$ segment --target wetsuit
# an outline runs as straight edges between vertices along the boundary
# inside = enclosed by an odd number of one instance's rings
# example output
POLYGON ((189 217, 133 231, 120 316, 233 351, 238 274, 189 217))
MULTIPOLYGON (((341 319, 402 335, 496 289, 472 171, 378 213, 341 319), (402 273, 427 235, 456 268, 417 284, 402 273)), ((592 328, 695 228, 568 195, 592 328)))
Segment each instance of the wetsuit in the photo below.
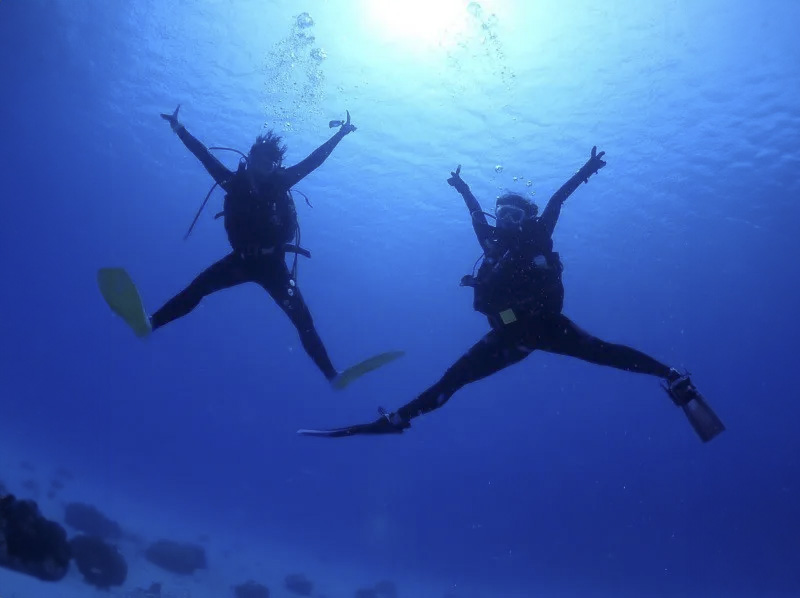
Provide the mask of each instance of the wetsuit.
MULTIPOLYGON (((217 291, 248 282, 256 283, 265 289, 291 320, 298 332, 304 349, 328 380, 332 380, 337 373, 316 330, 309 310, 285 262, 285 243, 290 239, 268 239, 263 237, 268 227, 257 221, 249 232, 250 238, 242 240, 232 233, 226 220, 226 227, 233 251, 200 274, 192 283, 152 315, 151 324, 154 330, 191 312, 204 297, 217 291)), ((294 206, 288 193, 289 189, 322 164, 346 134, 340 130, 301 162, 289 168, 281 167, 271 173, 266 181, 259 181, 257 190, 280 198, 276 205, 286 221, 294 218, 294 206)), ((235 194, 252 192, 254 182, 244 167, 234 172, 225 167, 204 145, 181 125, 175 131, 185 145, 200 161, 215 181, 226 193, 226 206, 235 194)))
POLYGON ((457 176, 454 185, 463 197, 471 215, 476 236, 485 253, 484 261, 476 277, 465 276, 461 284, 475 288, 475 308, 487 315, 492 330, 448 369, 442 378, 412 401, 395 412, 404 422, 442 406, 458 389, 520 361, 536 350, 572 356, 592 363, 665 378, 673 376, 669 367, 643 353, 623 345, 609 343, 595 337, 578 327, 562 313, 564 291, 561 279, 561 263, 557 253, 552 251, 552 237, 563 203, 591 173, 582 169, 552 196, 541 216, 525 223, 521 234, 514 238, 489 225, 479 203, 465 183, 457 176))

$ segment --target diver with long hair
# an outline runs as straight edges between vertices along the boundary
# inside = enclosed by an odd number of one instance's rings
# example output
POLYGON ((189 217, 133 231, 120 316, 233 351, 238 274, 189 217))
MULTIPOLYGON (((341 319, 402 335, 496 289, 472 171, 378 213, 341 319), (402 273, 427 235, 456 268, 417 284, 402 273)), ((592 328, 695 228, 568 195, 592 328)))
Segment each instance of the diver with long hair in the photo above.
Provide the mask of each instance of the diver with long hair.
POLYGON ((138 336, 143 337, 192 311, 205 296, 244 283, 256 283, 266 291, 289 318, 297 330, 305 351, 334 388, 341 389, 358 377, 399 357, 403 352, 393 351, 376 355, 342 372, 333 366, 297 284, 296 276, 297 254, 310 257, 310 253, 299 245, 299 226, 291 189, 322 164, 344 137, 357 129, 351 124, 349 110, 345 121, 331 121, 330 127, 339 126, 339 131, 298 164, 288 167, 282 166, 287 147, 272 130, 258 136, 247 154, 242 153, 238 168, 234 171, 227 168, 211 152, 206 146, 189 132, 178 119, 179 106, 172 114, 161 114, 184 144, 198 159, 219 187, 225 191, 224 208, 221 214, 231 249, 230 253, 198 275, 190 284, 150 316, 146 312, 135 286, 123 268, 103 268, 98 271, 98 284, 109 306, 126 321, 138 336), (285 257, 288 252, 296 255, 290 272, 285 257))

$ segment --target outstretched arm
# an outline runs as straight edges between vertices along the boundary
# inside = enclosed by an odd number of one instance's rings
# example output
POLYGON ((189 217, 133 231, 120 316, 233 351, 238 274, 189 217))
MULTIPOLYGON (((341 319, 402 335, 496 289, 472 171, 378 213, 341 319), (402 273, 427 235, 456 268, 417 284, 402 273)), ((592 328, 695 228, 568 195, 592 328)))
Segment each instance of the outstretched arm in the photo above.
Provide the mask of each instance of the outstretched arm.
POLYGON ((470 214, 473 227, 481 247, 486 250, 491 234, 491 228, 481 207, 478 201, 472 193, 467 183, 463 181, 460 176, 461 165, 458 165, 457 170, 451 173, 451 177, 446 181, 452 186, 461 194, 470 214))
POLYGON ((226 167, 214 156, 210 152, 206 146, 195 137, 187 131, 184 125, 178 121, 178 113, 180 106, 179 104, 173 114, 161 114, 161 117, 168 121, 172 129, 178 136, 184 144, 199 160, 212 177, 223 189, 228 190, 227 185, 233 173, 226 167))
POLYGON ((587 183, 590 176, 598 172, 598 170, 606 165, 606 162, 602 160, 605 152, 596 153, 596 145, 592 149, 590 159, 582 166, 580 170, 555 192, 548 202, 542 215, 540 221, 544 226, 547 232, 548 236, 552 236, 563 204, 582 182, 587 183))
POLYGON ((350 123, 350 114, 347 110, 347 120, 341 126, 339 131, 302 161, 295 165, 285 169, 283 176, 288 187, 292 187, 321 165, 326 160, 333 150, 344 137, 351 132, 356 130, 356 127, 350 123))

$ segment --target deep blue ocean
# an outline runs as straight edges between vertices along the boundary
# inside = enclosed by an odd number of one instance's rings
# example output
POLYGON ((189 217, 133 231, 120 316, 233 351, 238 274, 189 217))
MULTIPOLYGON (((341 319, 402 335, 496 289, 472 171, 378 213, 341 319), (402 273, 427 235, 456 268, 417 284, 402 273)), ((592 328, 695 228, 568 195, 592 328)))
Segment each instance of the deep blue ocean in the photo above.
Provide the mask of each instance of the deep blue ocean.
MULTIPOLYGON (((307 0, 0 0, 0 265, 0 480, 17 495, 37 500, 44 516, 61 522, 66 501, 89 501, 144 541, 167 537, 204 544, 209 568, 188 578, 158 571, 143 559, 140 543, 121 543, 130 578, 110 596, 130 596, 133 589, 159 580, 171 596, 229 597, 233 585, 250 578, 270 586, 273 598, 289 597, 283 576, 301 571, 315 582, 314 597, 350 598, 357 589, 388 578, 402 598, 800 596, 800 393, 797 389, 800 288, 800 67, 800 2, 509 0, 307 0), (704 445, 656 380, 538 351, 513 367, 465 388, 402 435, 329 439, 298 437, 296 429, 366 422, 415 398, 490 329, 460 281, 482 254, 461 197, 445 182, 457 165, 487 212, 506 190, 523 194, 541 206, 583 164, 596 144, 608 163, 566 202, 553 239, 564 263, 565 314, 587 331, 687 370, 728 429, 704 445), (219 213, 224 193, 215 190, 188 241, 183 236, 213 181, 160 117, 180 104, 180 121, 204 143, 246 150, 268 128, 284 137, 287 165, 297 163, 336 132, 327 125, 349 111, 358 130, 344 138, 325 163, 297 186, 314 207, 295 195, 303 242, 313 257, 299 259, 298 283, 335 365, 341 369, 382 350, 405 350, 406 356, 335 392, 305 354, 293 326, 264 290, 252 283, 213 294, 187 316, 140 340, 105 304, 95 281, 99 267, 125 267, 152 312, 230 250, 219 213), (48 493, 55 471, 70 472, 63 489, 48 493)), ((0 597, 109 596, 83 583, 77 571, 53 585, 0 569, 0 597)), ((219 151, 221 161, 236 169, 238 155, 219 151)))

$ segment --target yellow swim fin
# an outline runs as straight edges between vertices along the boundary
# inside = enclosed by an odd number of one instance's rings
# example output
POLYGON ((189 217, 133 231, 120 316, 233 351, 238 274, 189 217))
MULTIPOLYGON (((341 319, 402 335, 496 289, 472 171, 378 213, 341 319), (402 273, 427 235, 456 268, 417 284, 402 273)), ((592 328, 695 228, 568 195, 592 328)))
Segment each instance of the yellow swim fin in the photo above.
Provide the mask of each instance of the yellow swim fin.
POLYGON ((138 337, 146 337, 152 330, 149 319, 138 291, 135 285, 126 270, 122 268, 100 268, 97 274, 97 280, 100 291, 111 309, 127 323, 138 337))
POLYGON ((330 382, 334 389, 341 390, 345 388, 351 383, 365 374, 381 367, 399 358, 406 353, 403 351, 391 351, 389 352, 381 353, 367 359, 343 371, 335 378, 330 382))

